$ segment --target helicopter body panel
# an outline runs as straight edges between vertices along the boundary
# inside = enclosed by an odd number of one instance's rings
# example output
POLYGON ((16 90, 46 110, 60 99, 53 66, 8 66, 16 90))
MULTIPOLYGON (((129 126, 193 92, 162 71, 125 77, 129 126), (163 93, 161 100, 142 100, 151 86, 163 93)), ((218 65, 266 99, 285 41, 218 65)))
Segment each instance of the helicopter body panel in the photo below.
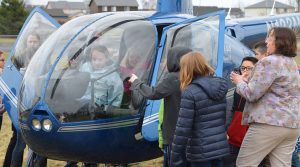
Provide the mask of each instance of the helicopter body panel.
MULTIPOLYGON (((133 135, 135 131, 139 118, 138 114, 138 116, 112 120, 98 121, 92 121, 85 123, 74 123, 62 125, 58 123, 53 124, 53 133, 43 132, 36 133, 35 131, 29 130, 30 128, 25 124, 21 123, 22 128, 25 141, 31 148, 33 150, 39 154, 53 159, 86 162, 97 162, 108 163, 112 162, 117 163, 128 163, 149 160, 161 156, 161 152, 157 146, 157 142, 150 142, 143 140, 136 140, 133 135)), ((50 116, 48 118, 52 120, 50 116)))

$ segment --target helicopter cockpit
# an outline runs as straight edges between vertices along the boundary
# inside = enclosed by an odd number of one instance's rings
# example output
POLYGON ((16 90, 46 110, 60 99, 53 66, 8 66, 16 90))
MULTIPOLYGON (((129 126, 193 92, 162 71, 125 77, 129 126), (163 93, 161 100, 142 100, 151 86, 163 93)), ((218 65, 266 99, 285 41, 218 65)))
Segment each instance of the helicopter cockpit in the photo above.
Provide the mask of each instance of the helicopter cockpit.
POLYGON ((131 92, 128 80, 132 73, 137 74, 141 79, 148 80, 152 66, 155 53, 156 30, 152 23, 137 15, 117 15, 103 14, 99 17, 100 14, 78 18, 69 22, 47 39, 46 45, 42 45, 30 63, 21 86, 19 103, 20 117, 22 121, 26 121, 30 112, 41 104, 46 104, 48 109, 39 109, 34 112, 41 114, 46 114, 46 110, 51 111, 54 116, 61 122, 74 122, 126 116, 137 114, 139 106, 143 100, 131 92), (83 27, 82 20, 90 19, 91 21, 83 27))

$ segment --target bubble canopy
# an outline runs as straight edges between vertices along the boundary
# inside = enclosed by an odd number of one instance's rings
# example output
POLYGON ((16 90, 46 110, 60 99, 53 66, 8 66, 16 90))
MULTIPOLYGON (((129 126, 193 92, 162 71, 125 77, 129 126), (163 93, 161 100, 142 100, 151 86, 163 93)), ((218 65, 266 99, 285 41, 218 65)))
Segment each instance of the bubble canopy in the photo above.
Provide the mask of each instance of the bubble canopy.
POLYGON ((116 14, 104 13, 85 16, 83 16, 68 22, 57 31, 51 35, 37 51, 30 62, 26 71, 20 90, 19 111, 21 121, 26 121, 31 111, 41 104, 46 104, 48 110, 61 122, 74 122, 127 116, 137 114, 139 108, 143 100, 131 91, 128 79, 133 73, 143 80, 147 81, 153 66, 153 61, 156 51, 156 30, 154 25, 143 17, 132 14, 116 14))

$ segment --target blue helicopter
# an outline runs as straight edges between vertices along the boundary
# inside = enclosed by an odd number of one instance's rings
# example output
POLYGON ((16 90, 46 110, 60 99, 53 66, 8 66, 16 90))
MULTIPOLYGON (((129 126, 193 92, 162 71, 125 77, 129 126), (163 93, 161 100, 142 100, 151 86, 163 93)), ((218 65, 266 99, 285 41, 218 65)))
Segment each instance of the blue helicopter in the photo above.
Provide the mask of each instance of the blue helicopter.
POLYGON ((147 100, 137 97, 126 82, 133 72, 151 85, 156 85, 166 72, 166 58, 169 48, 176 46, 185 46, 203 53, 208 61, 215 70, 217 75, 228 79, 228 83, 231 88, 228 93, 228 99, 230 104, 234 88, 229 79, 229 75, 233 68, 238 66, 244 56, 253 56, 252 45, 259 41, 264 40, 270 28, 276 26, 284 26, 292 28, 299 35, 300 14, 293 14, 270 16, 258 18, 225 20, 224 11, 216 12, 197 17, 192 15, 192 0, 158 0, 156 12, 110 12, 81 16, 70 21, 61 26, 54 20, 39 8, 33 10, 23 26, 6 63, 5 68, 0 80, 0 91, 4 100, 5 106, 16 129, 21 132, 26 143, 34 152, 51 159, 99 163, 126 163, 137 162, 156 158, 163 155, 157 144, 158 136, 157 129, 160 100, 147 100), (99 69, 97 74, 91 74, 85 67, 89 67, 99 47, 106 47, 108 56, 102 57, 103 66, 99 69), (26 43, 32 31, 39 35, 39 47, 29 62, 25 53, 28 47, 26 43), (95 98, 100 89, 104 98, 95 98), (144 139, 136 139, 139 131, 144 139))

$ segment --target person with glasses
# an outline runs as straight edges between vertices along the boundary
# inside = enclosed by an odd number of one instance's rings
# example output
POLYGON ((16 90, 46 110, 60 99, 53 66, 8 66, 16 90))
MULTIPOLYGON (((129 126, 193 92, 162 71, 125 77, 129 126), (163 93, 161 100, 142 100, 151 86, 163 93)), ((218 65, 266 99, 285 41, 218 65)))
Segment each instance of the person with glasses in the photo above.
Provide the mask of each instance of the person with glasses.
MULTIPOLYGON (((236 165, 236 161, 241 145, 243 139, 248 128, 248 126, 242 125, 241 124, 241 118, 242 114, 246 101, 246 100, 235 91, 234 93, 234 97, 232 109, 231 111, 233 116, 233 119, 231 119, 230 124, 228 128, 227 135, 228 133, 228 140, 230 148, 230 155, 226 156, 224 159, 224 167, 235 167, 236 165)), ((237 73, 244 75, 246 80, 249 78, 255 65, 258 61, 258 59, 254 57, 244 57, 239 68, 238 69, 237 73)))
POLYGON ((260 60, 255 66, 248 82, 244 80, 244 76, 236 74, 232 72, 230 77, 233 83, 237 85, 236 92, 246 99, 246 103, 243 112, 242 125, 249 124, 249 128, 244 138, 238 155, 237 162, 238 167, 246 167, 258 166, 265 156, 269 155, 270 162, 272 167, 291 167, 292 154, 295 148, 296 142, 300 132, 300 116, 299 112, 300 98, 300 78, 294 58, 297 54, 297 45, 296 34, 292 29, 283 27, 274 27, 269 30, 268 35, 266 39, 268 56, 260 60))
MULTIPOLYGON (((17 140, 17 134, 16 130, 12 124, 11 126, 12 132, 13 130, 12 136, 8 145, 4 160, 3 165, 3 167, 7 167, 10 166, 12 154, 14 148, 17 140)), ((2 73, 4 68, 5 60, 4 55, 2 51, 0 51, 0 76, 2 73)), ((5 111, 4 105, 1 97, 0 108, 0 130, 1 128, 2 122, 2 118, 3 114, 6 110, 5 111)))
MULTIPOLYGON (((2 101, 2 97, 0 97, 0 130, 1 130, 3 115, 3 114, 6 110, 5 111, 4 105, 2 101)), ((0 50, 0 74, 1 76, 4 67, 5 61, 4 53, 0 50)))
POLYGON ((0 50, 0 73, 1 75, 4 67, 5 61, 4 52, 0 50))

